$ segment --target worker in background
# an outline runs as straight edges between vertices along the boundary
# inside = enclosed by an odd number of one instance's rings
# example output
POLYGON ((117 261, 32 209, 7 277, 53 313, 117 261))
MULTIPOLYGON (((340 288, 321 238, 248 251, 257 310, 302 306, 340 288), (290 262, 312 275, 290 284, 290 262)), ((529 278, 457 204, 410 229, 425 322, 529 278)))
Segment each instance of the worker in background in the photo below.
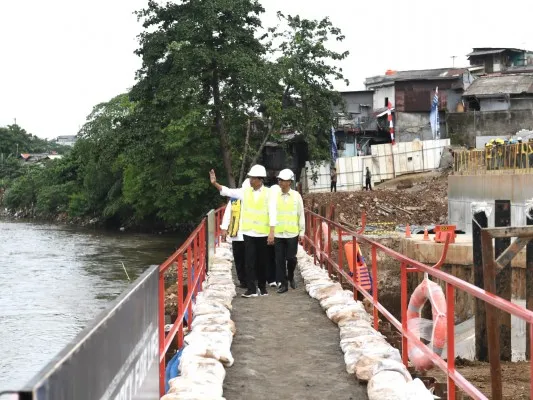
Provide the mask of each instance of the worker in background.
POLYGON ((371 181, 371 172, 369 169, 369 167, 366 167, 365 182, 365 187, 366 191, 371 190, 372 192, 371 181))
POLYGON ((330 192, 337 191, 336 189, 337 179, 337 174, 336 169, 335 167, 331 167, 330 172, 331 185, 330 186, 330 192))
POLYGON ((269 216, 269 189, 265 187, 263 183, 266 176, 266 171, 263 165, 253 165, 248 174, 250 184, 249 188, 230 189, 219 184, 216 179, 215 170, 210 170, 210 182, 215 186, 222 196, 231 197, 241 200, 240 228, 245 244, 245 262, 246 268, 247 290, 241 297, 249 298, 268 295, 266 284, 266 269, 267 245, 274 243, 275 216, 269 216))
MULTIPOLYGON (((245 246, 243 237, 240 228, 241 205, 242 201, 236 198, 231 198, 226 207, 221 225, 222 233, 232 245, 232 250, 236 272, 239 282, 239 287, 245 289, 247 288, 247 284, 245 264, 245 246)), ((242 183, 242 188, 245 189, 250 186, 248 178, 242 183)))
POLYGON ((485 144, 485 154, 486 164, 487 170, 492 170, 493 168, 493 161, 492 152, 493 144, 493 140, 491 139, 490 141, 485 144))
POLYGON ((518 160, 517 158, 518 167, 521 168, 525 168, 527 167, 528 147, 527 143, 524 143, 522 138, 521 137, 517 137, 517 154, 518 160))
POLYGON ((533 168, 533 138, 530 138, 528 142, 528 150, 527 148, 528 154, 528 159, 529 163, 528 164, 528 168, 533 168))
POLYGON ((305 234, 305 219, 303 201, 301 196, 297 191, 290 189, 294 178, 294 173, 289 169, 283 169, 278 176, 278 183, 281 189, 276 195, 271 196, 270 209, 270 213, 275 223, 275 246, 277 273, 277 279, 280 283, 277 293, 284 293, 288 291, 288 284, 295 290, 296 286, 294 275, 297 263, 297 253, 299 238, 305 234))
MULTIPOLYGON (((276 261, 275 248, 274 244, 269 244, 267 247, 267 256, 266 267, 267 281, 269 286, 275 288, 279 286, 279 281, 277 281, 277 270, 276 261)), ((281 190, 280 186, 277 184, 273 184, 275 185, 270 186, 269 191, 271 199, 277 195, 281 190)))

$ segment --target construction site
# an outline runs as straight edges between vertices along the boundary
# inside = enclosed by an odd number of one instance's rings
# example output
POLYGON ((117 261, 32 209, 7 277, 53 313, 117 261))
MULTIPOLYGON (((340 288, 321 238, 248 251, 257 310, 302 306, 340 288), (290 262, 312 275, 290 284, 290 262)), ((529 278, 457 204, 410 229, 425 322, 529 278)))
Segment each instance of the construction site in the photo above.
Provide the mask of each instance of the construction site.
MULTIPOLYGON (((332 192, 311 192, 304 195, 306 207, 352 231, 358 231, 363 225, 363 235, 410 258, 428 265, 435 265, 443 271, 528 309, 533 309, 533 243, 529 242, 533 229, 533 207, 533 169, 512 161, 503 163, 496 169, 491 166, 490 152, 456 148, 449 152, 453 158, 440 167, 427 172, 409 173, 380 182, 373 182, 372 190, 356 190, 332 192), (495 260, 483 259, 482 229, 507 227, 507 235, 501 235, 495 230, 494 253, 495 260), (494 260, 495 270, 494 287, 487 288, 485 277, 493 264, 489 262, 494 260), (441 229, 454 230, 449 244, 439 238, 441 229), (520 239, 510 239, 520 234, 526 235, 520 239)), ((490 361, 488 348, 490 340, 498 340, 501 377, 500 383, 502 399, 530 399, 529 388, 531 377, 529 346, 527 322, 500 311, 490 316, 501 327, 487 337, 485 305, 470 294, 457 290, 455 294, 455 366, 459 372, 489 398, 497 398, 492 396, 495 367, 490 361)), ((402 320, 401 299, 401 262, 382 253, 376 256, 380 266, 378 272, 379 302, 397 318, 402 320)), ((426 384, 439 387, 434 393, 446 394, 441 389, 446 386, 447 375, 436 368, 421 374, 426 384)), ((380 331, 401 349, 401 336, 388 322, 380 320, 380 331)), ((425 277, 421 271, 408 276, 408 293, 412 293, 425 277)), ((365 260, 372 260, 371 246, 358 242, 365 260)), ((422 312, 423 318, 431 319, 431 308, 428 301, 422 312)), ((503 147, 503 153, 514 154, 514 149, 503 147)), ((446 283, 438 279, 434 280, 446 291, 446 283)), ((334 243, 332 253, 338 252, 338 247, 334 243)), ((344 243, 352 238, 343 236, 344 243)))

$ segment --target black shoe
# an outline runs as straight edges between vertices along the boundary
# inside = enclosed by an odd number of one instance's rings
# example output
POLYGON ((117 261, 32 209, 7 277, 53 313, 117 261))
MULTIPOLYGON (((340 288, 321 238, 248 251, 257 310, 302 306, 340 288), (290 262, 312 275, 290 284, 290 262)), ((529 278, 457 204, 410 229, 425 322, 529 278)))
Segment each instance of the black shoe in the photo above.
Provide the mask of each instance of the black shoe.
POLYGON ((247 289, 247 284, 242 282, 238 285, 238 287, 243 289, 247 289))
POLYGON ((295 278, 289 280, 290 287, 293 289, 296 289, 296 284, 294 279, 295 278))
POLYGON ((268 292, 266 288, 266 285, 265 287, 259 288, 259 295, 262 296, 268 296, 268 292))
POLYGON ((247 298, 257 297, 258 295, 257 291, 254 291, 248 290, 243 294, 241 295, 242 297, 247 298))
POLYGON ((277 291, 277 293, 281 294, 287 292, 288 290, 288 288, 286 284, 282 284, 277 291))

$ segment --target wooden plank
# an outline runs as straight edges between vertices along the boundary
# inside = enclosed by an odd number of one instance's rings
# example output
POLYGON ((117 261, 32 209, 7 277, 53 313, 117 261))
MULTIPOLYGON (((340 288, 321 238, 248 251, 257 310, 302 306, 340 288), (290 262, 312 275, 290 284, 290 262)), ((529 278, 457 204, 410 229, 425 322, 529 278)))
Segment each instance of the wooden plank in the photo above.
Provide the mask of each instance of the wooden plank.
MULTIPOLYGON (((492 399, 497 400, 502 399, 501 362, 500 361, 500 331, 498 327, 498 309, 488 303, 485 303, 487 337, 490 366, 490 370, 492 393, 492 399)), ((482 231, 482 255, 484 262, 483 266, 484 284, 484 289, 492 293, 496 293, 496 269, 494 265, 492 237, 487 231, 482 231)))
MULTIPOLYGON (((473 279, 474 285, 480 288, 484 288, 484 282, 482 248, 482 241, 481 239, 482 229, 487 227, 488 223, 487 216, 484 211, 473 214, 472 228, 473 248, 473 279)), ((476 298, 474 302, 475 322, 475 340, 476 360, 488 362, 488 343, 486 327, 486 318, 485 305, 483 301, 476 298)))
MULTIPOLYGON (((526 308, 529 310, 533 310, 533 241, 530 241, 526 248, 526 269, 525 273, 526 291, 526 308)), ((531 344, 529 340, 530 336, 530 324, 526 324, 526 359, 531 360, 531 344)), ((529 218, 529 216, 533 217, 533 214, 530 209, 530 215, 526 218, 528 226, 529 224, 533 230, 533 218, 529 218)))
POLYGON ((501 238, 522 237, 533 237, 533 227, 528 226, 520 227, 511 227, 507 226, 505 227, 501 227, 489 228, 485 229, 490 233, 493 238, 501 238))
POLYGON ((511 244, 510 244, 496 260, 496 265, 498 272, 504 269, 506 265, 510 264, 513 258, 521 251, 523 247, 525 247, 532 238, 519 237, 511 244))

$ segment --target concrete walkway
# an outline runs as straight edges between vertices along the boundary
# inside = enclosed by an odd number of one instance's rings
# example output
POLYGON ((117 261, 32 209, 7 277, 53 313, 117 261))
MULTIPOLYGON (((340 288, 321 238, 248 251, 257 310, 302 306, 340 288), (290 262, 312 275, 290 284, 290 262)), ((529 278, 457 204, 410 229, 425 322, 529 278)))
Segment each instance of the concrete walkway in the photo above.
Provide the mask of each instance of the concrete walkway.
POLYGON ((305 290, 301 276, 297 273, 297 288, 281 295, 277 294, 273 287, 268 296, 247 299, 240 297, 242 289, 238 289, 238 297, 233 300, 232 318, 236 324, 237 332, 233 340, 232 353, 235 359, 235 364, 226 370, 226 378, 224 384, 224 397, 229 400, 263 400, 268 399, 291 400, 322 400, 326 399, 347 400, 367 400, 366 386, 360 385, 353 376, 346 373, 342 350, 339 346, 339 332, 337 326, 328 319, 317 301, 309 297, 305 290))

